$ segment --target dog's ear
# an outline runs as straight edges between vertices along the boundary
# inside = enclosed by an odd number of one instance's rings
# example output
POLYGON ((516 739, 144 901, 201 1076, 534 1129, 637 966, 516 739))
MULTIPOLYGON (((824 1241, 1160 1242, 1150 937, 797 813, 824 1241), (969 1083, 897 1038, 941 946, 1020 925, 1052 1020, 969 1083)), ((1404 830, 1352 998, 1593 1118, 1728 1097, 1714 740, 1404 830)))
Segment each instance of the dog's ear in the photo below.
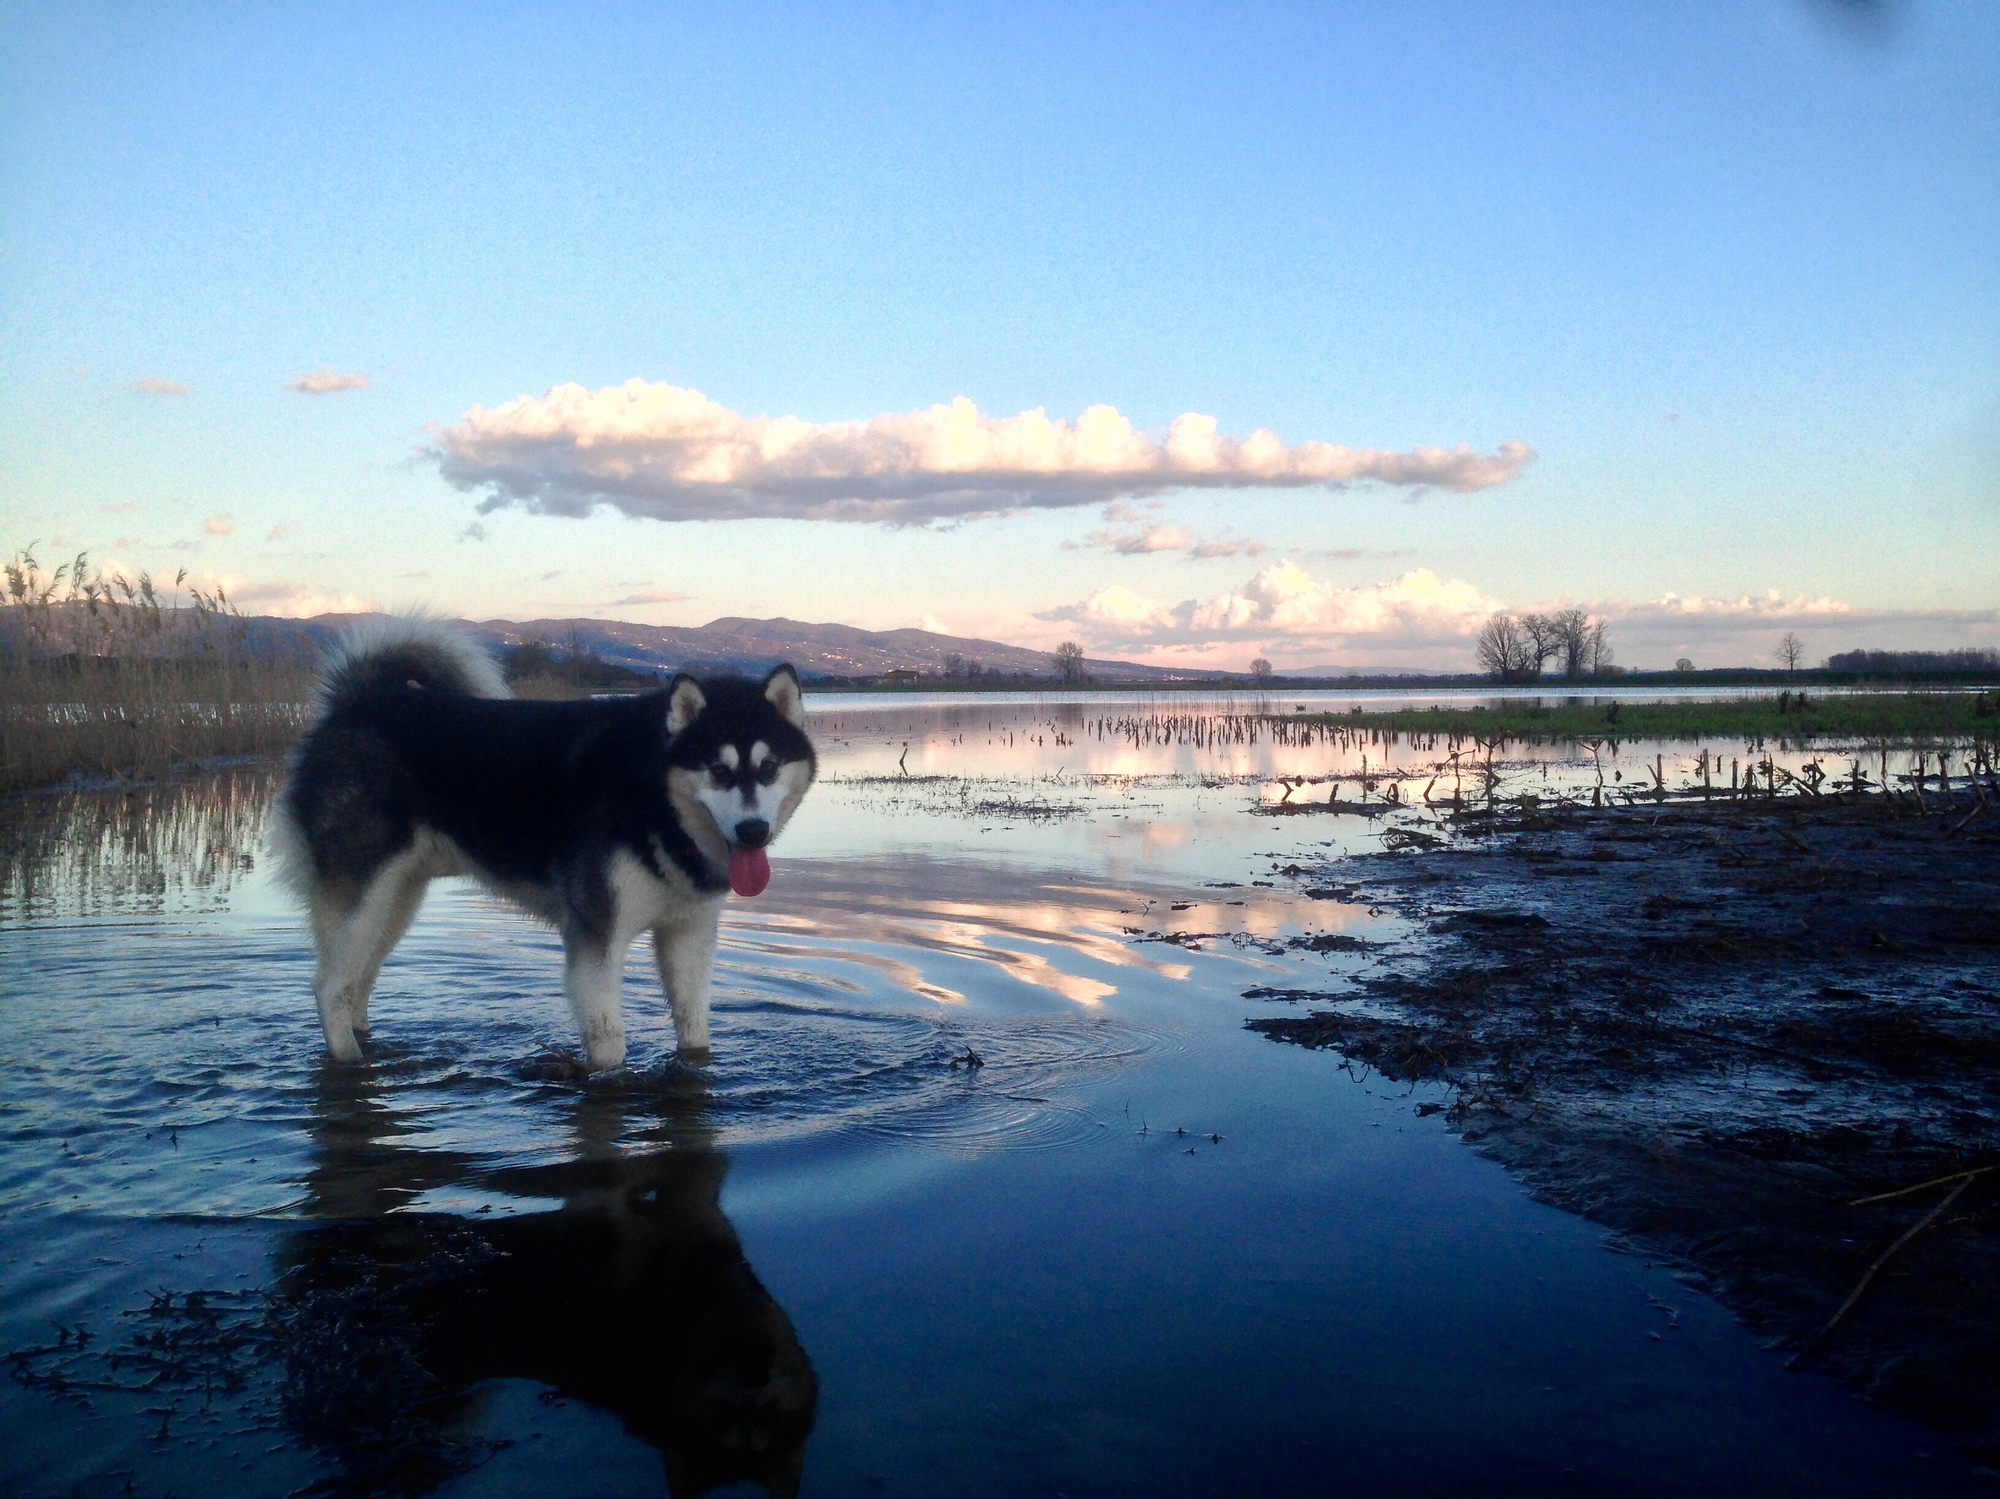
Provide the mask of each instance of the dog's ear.
POLYGON ((795 668, 787 662, 774 667, 764 680, 763 687, 764 694, 782 716, 795 727, 803 729, 805 720, 801 686, 795 668))
POLYGON ((675 676, 669 690, 666 725, 669 738, 677 737, 695 720, 706 707, 706 698, 694 678, 683 672, 675 676))

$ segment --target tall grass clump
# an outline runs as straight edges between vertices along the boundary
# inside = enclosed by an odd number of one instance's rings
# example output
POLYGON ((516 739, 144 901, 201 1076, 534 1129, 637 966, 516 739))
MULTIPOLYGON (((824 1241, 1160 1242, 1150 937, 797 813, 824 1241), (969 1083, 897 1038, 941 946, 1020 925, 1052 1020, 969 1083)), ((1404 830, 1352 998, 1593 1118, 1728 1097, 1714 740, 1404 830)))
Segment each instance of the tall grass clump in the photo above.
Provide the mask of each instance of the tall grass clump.
POLYGON ((70 779, 143 777, 206 759, 275 754, 288 749, 303 729, 314 664, 301 644, 256 633, 220 588, 179 595, 186 573, 175 576, 172 597, 163 597, 149 574, 114 574, 90 568, 86 553, 48 573, 29 548, 4 564, 5 590, 0 599, 0 794, 70 779))

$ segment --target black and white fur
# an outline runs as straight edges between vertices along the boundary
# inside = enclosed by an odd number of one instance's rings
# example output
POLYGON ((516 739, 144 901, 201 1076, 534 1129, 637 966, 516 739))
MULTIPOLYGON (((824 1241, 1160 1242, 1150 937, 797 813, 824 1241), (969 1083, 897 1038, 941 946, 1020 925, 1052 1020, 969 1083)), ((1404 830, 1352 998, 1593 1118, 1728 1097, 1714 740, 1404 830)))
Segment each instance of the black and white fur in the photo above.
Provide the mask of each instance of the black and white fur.
POLYGON ((309 909, 318 957, 315 991, 329 1053, 343 1063, 360 1059, 371 991, 383 962, 412 922, 430 879, 466 874, 558 929, 565 948, 565 989, 592 1070, 620 1065, 627 1049, 618 991, 625 952, 637 934, 649 931, 682 1054, 708 1054, 710 981, 732 846, 763 848, 782 831, 817 773, 797 673, 783 664, 763 678, 677 676, 666 690, 623 699, 559 702, 512 700, 493 660, 459 627, 423 616, 372 622, 346 637, 322 676, 315 714, 278 804, 274 841, 285 875, 309 909))

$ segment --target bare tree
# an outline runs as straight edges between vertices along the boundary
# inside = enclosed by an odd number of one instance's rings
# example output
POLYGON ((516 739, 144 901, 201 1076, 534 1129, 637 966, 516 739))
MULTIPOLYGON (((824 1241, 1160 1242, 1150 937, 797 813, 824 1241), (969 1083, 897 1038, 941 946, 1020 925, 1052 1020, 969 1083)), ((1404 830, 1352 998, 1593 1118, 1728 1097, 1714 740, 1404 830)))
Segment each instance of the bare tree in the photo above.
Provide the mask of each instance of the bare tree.
POLYGON ((1524 644, 1524 674, 1530 678, 1539 678, 1547 661, 1564 657, 1561 616, 1527 613, 1520 616, 1517 622, 1524 644))
POLYGON ((1689 673, 1695 669, 1691 659, 1684 656, 1676 659, 1674 668, 1677 673, 1689 673))
POLYGON ((959 653, 947 653, 943 660, 942 675, 948 679, 955 679, 965 675, 965 660, 959 653))
POLYGON ((1549 638, 1549 656, 1560 663, 1564 676, 1573 679, 1586 675, 1589 670, 1589 634, 1591 622, 1582 609, 1572 607, 1548 616, 1546 622, 1549 638))
POLYGON ((1260 656, 1252 661, 1249 668, 1252 675, 1260 684, 1267 682, 1273 671, 1272 663, 1266 658, 1260 656))
POLYGON ((1612 650, 1606 637, 1606 621, 1600 619, 1589 623, 1583 634, 1583 673, 1593 677, 1603 677, 1615 674, 1612 650))
POLYGON ((1058 646, 1052 656, 1058 673, 1064 685, 1080 684, 1084 679, 1084 651, 1080 645, 1072 641, 1065 641, 1058 646))
POLYGON ((1494 614, 1482 628, 1476 641, 1476 659, 1481 669, 1499 682, 1516 682, 1525 679, 1528 655, 1531 648, 1517 620, 1505 614, 1494 614))
POLYGON ((1796 671, 1805 653, 1804 643, 1795 633, 1788 631, 1781 639, 1774 654, 1788 673, 1796 671))

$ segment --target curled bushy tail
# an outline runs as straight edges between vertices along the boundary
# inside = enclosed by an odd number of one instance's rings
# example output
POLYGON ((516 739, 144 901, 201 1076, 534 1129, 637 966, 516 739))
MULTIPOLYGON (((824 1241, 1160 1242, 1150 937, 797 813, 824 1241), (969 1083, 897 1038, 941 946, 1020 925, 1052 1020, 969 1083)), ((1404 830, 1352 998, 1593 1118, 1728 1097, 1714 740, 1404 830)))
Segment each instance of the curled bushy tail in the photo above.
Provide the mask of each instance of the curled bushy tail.
POLYGON ((319 680, 314 718, 321 722, 366 697, 415 685, 427 691, 488 698, 505 698, 511 696, 497 663, 464 628, 453 622, 414 613, 371 620, 348 631, 334 648, 319 680))

